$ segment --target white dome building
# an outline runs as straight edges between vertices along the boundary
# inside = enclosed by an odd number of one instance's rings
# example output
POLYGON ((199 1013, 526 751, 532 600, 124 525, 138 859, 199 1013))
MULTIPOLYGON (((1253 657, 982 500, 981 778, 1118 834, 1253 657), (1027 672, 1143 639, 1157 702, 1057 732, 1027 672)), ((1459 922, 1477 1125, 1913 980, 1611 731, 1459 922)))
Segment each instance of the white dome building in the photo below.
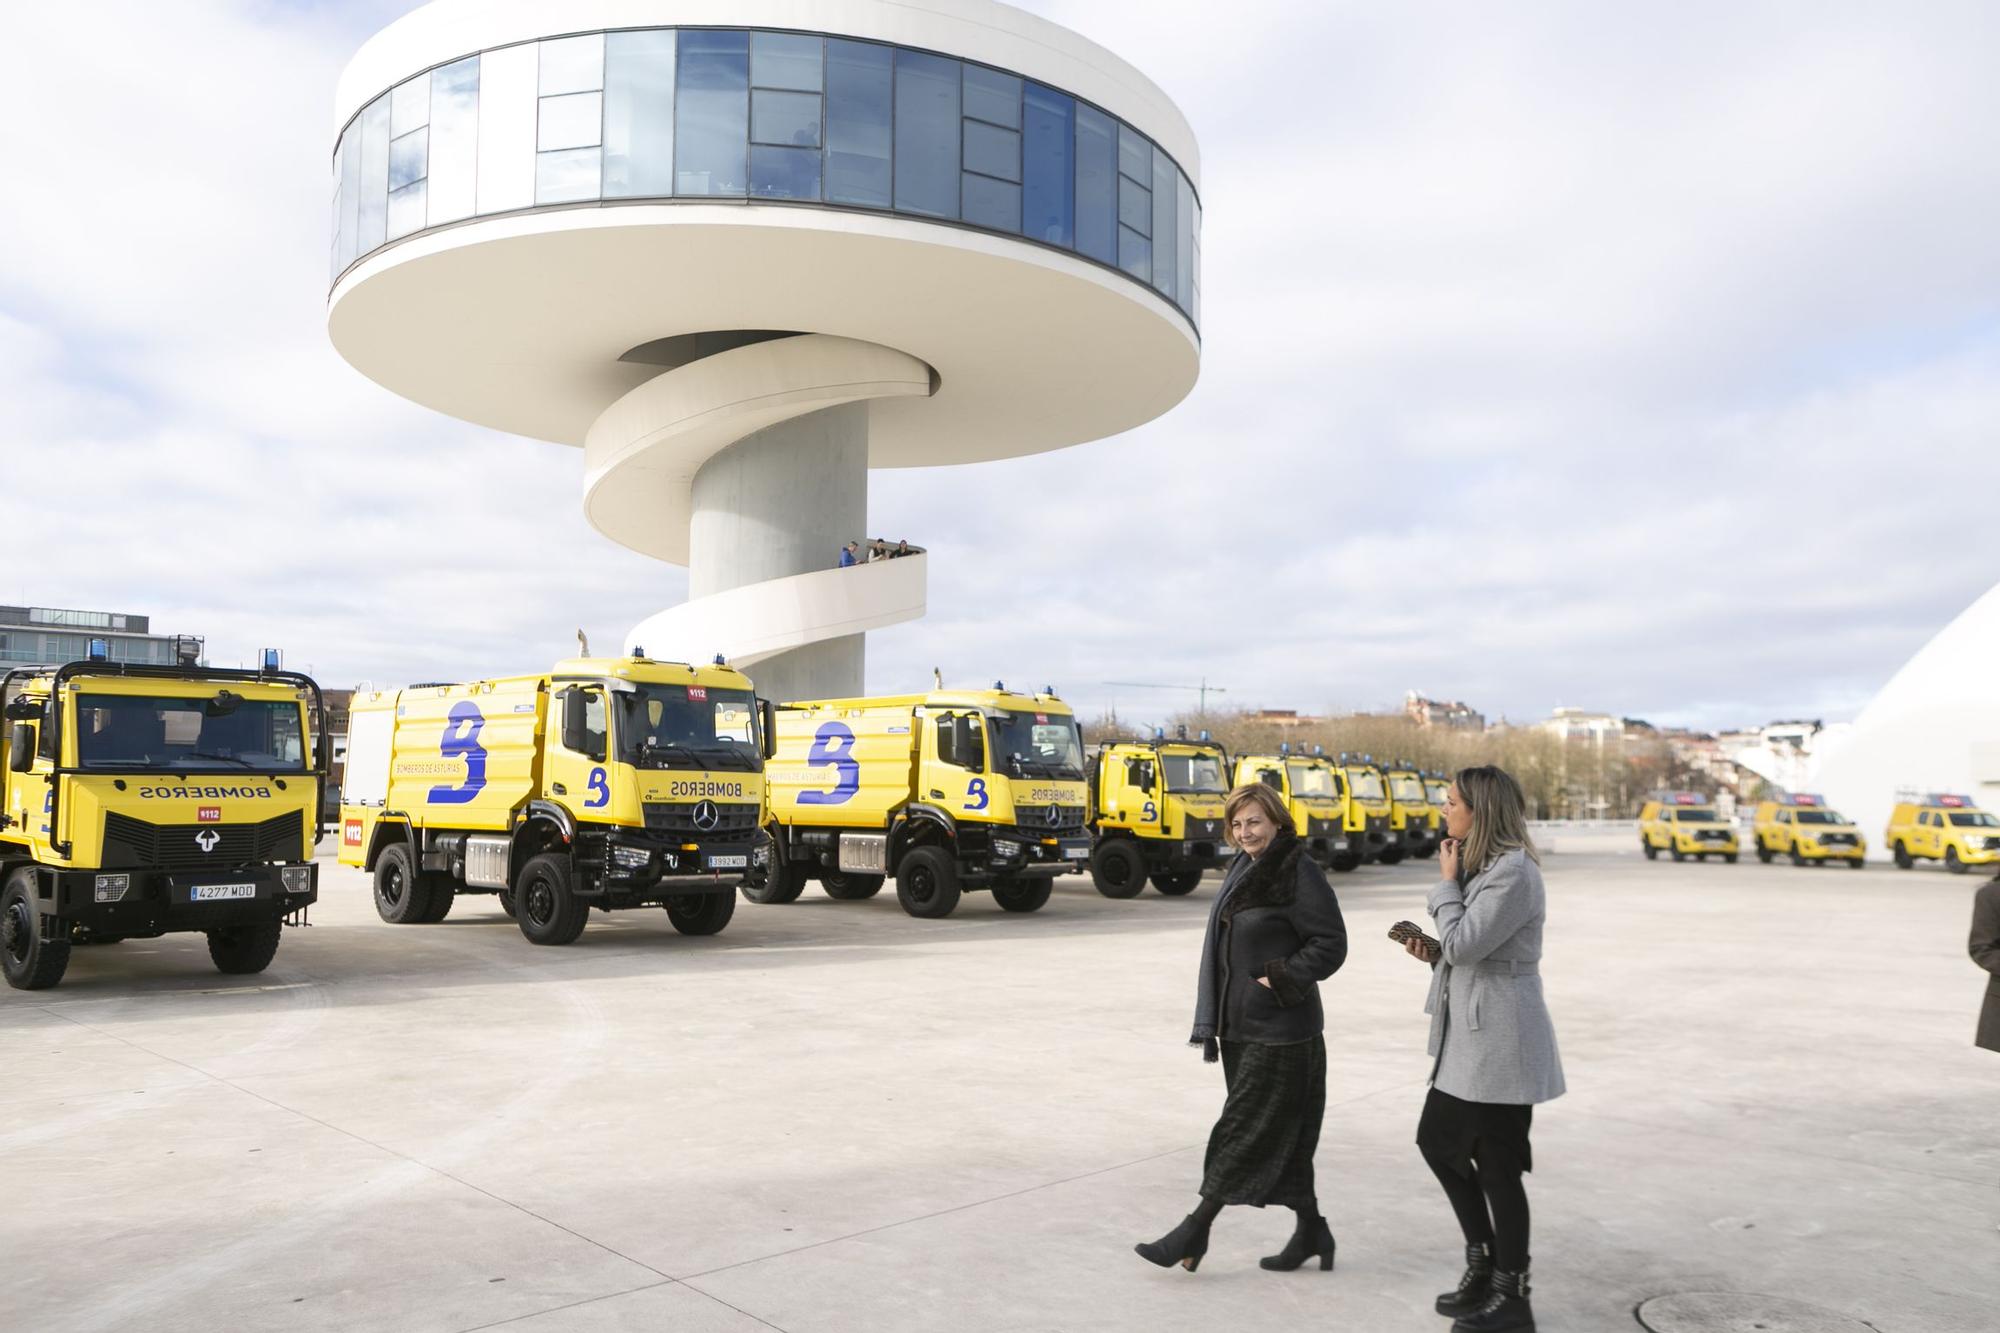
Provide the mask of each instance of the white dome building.
MULTIPOLYGON (((370 38, 343 72, 336 99, 329 337, 347 362, 394 393, 471 422, 581 450, 582 501, 592 526, 625 546, 689 568, 689 602, 648 618, 626 639, 660 658, 729 657, 776 699, 852 694, 862 689, 863 631, 922 615, 927 571, 921 556, 835 571, 841 545, 867 536, 867 469, 981 462, 1053 450, 1125 432, 1168 411, 1191 391, 1199 371, 1199 160, 1189 123, 1158 86, 1107 50, 1059 26, 990 0, 434 0, 370 38)), ((997 503, 1032 512, 1034 496, 982 495, 974 482, 934 516, 943 528, 966 503, 997 503)))
POLYGON ((1989 810, 2000 806, 2000 586, 1994 587, 1940 632, 1889 681, 1842 738, 1817 755, 1809 784, 1855 821, 1869 837, 1871 856, 1887 857, 1881 834, 1900 789, 1967 793, 1989 810))

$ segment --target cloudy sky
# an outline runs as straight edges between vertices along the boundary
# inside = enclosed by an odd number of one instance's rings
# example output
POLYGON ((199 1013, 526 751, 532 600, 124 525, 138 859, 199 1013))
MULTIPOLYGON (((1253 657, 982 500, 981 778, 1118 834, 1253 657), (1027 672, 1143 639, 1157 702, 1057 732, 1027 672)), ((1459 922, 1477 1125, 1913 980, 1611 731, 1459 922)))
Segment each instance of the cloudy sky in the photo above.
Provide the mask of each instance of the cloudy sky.
MULTIPOLYGON (((1205 354, 1201 383, 1179 410, 1125 437, 1039 458, 959 470, 874 473, 871 528, 932 547, 929 618, 871 637, 871 689, 1004 677, 1145 717, 1183 700, 1102 682, 1217 683, 1233 704, 1314 709, 1391 706, 1412 686, 1522 719, 1563 703, 1708 726, 1851 714, 1937 629, 2000 577, 2000 8, 1987 3, 1341 3, 1265 0, 1224 11, 1179 0, 1051 0, 1027 6, 1121 51, 1177 98, 1203 145, 1205 354)), ((163 631, 203 633, 222 663, 276 643, 331 685, 532 670, 569 651, 579 624, 602 646, 684 592, 685 574, 616 548, 582 520, 580 453, 462 426, 392 397, 345 367, 323 332, 332 86, 352 49, 408 3, 10 5, 0 27, 0 429, 8 534, 0 600, 150 613, 163 631)))

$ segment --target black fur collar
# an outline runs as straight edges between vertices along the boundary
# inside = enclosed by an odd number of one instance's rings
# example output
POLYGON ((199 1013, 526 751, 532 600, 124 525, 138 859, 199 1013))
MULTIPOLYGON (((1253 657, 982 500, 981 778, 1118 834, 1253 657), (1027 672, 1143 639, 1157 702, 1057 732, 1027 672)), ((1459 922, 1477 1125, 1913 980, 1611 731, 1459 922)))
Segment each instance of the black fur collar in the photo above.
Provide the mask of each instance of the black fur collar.
POLYGON ((1223 907, 1222 916, 1226 919, 1243 910, 1288 905, 1295 901, 1299 862, 1305 847, 1291 830, 1283 830, 1264 855, 1251 864, 1223 907))

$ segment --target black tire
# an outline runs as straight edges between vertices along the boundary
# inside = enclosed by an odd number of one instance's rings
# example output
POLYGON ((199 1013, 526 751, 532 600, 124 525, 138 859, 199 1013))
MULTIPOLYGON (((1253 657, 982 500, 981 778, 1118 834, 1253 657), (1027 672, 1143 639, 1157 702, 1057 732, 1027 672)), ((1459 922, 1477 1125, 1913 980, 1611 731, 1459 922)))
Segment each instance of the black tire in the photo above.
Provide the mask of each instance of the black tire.
POLYGON ((1426 859, 1434 857, 1438 853, 1439 843, 1435 840, 1429 840, 1415 851, 1414 855, 1419 858, 1426 859))
POLYGON ((444 873, 431 872, 423 876, 427 901, 422 919, 423 923, 433 924, 443 921, 451 912, 456 896, 456 882, 444 873))
POLYGON ((1682 851, 1677 845, 1671 845, 1668 850, 1673 861, 1677 862, 1681 862, 1685 860, 1687 854, 1682 851))
POLYGON ((408 845, 395 843, 383 849, 378 858, 374 873, 374 899, 378 914, 383 921, 393 924, 413 924, 425 921, 430 903, 430 878, 417 872, 408 845))
POLYGON ((776 837, 774 825, 771 840, 771 861, 762 883, 745 883, 738 889, 745 900, 762 905, 780 905, 794 902, 799 898, 811 876, 812 866, 810 861, 786 856, 783 850, 784 844, 776 837))
POLYGON ((1756 850, 1756 854, 1760 862, 1766 864, 1773 863, 1776 854, 1760 840, 1756 850))
POLYGON ((1642 850, 1647 860, 1656 860, 1660 850, 1649 841, 1642 840, 1642 850))
POLYGON ((1093 852, 1088 865, 1094 886, 1105 897, 1115 899, 1130 899, 1142 892, 1147 881, 1147 872, 1143 857, 1135 844, 1127 839, 1113 839, 1100 842, 1093 852))
POLYGON ((283 928, 282 920, 272 920, 210 930, 206 934, 210 956, 218 971, 232 975, 249 975, 263 972, 272 960, 278 948, 283 928))
POLYGON ((1865 858, 1859 857, 1851 859, 1846 863, 1852 868, 1859 870, 1865 868, 1865 858))
POLYGON ((1198 869, 1169 874, 1155 872, 1150 878, 1153 886, 1160 894, 1167 896, 1182 896, 1191 892, 1198 886, 1204 873, 1198 869))
POLYGON ((1739 854, 1734 852, 1721 854, 1726 864, 1737 864, 1739 860, 1739 854))
POLYGON ((1795 866, 1802 867, 1807 864, 1807 860, 1802 853, 1795 849, 1790 854, 1791 863, 1795 866))
POLYGON ((1895 865, 1899 868, 1907 870, 1914 866, 1914 859, 1908 850, 1906 843, 1898 842, 1893 849, 1893 857, 1895 865))
POLYGON ((1945 851, 1944 862, 1947 869, 1954 874, 1962 874, 1967 873, 1970 867, 1960 856, 1956 847, 1948 846, 1945 851))
POLYGON ((670 897, 663 905, 671 923, 681 934, 692 936, 708 936, 720 933, 733 917, 737 901, 736 893, 705 893, 670 897))
POLYGON ((1362 863, 1362 856, 1358 853, 1350 851, 1335 854, 1330 863, 1330 868, 1337 873, 1350 873, 1358 869, 1362 863))
POLYGON ((1014 913, 1031 913, 1039 910, 1050 901, 1054 887, 1053 876, 1041 875, 995 880, 992 886, 992 893, 996 902, 1006 911, 1014 913))
POLYGON ((1398 865, 1405 859, 1407 854, 1405 850, 1400 848, 1386 848, 1378 855, 1378 863, 1385 865, 1398 865))
POLYGON ((66 930, 44 933, 36 896, 34 871, 23 868, 11 875, 0 895, 0 967, 8 984, 16 989, 33 990, 52 988, 61 981, 69 961, 71 946, 66 930))
POLYGON ((517 914, 517 908, 514 889, 509 887, 499 890, 496 894, 497 901, 502 911, 510 918, 515 918, 517 914))
POLYGON ((873 897, 881 891, 886 882, 886 876, 842 871, 829 867, 820 872, 821 887, 828 897, 843 901, 860 901, 873 897))
POLYGON ((930 846, 912 849, 904 857, 897 873, 897 898, 904 910, 911 916, 926 919, 940 919, 950 915, 958 905, 962 892, 955 860, 948 850, 930 846))
POLYGON ((575 895, 573 871, 568 855, 546 853, 532 858, 523 866, 515 886, 518 923, 523 934, 530 942, 539 945, 558 946, 570 944, 580 935, 588 919, 589 906, 575 895))

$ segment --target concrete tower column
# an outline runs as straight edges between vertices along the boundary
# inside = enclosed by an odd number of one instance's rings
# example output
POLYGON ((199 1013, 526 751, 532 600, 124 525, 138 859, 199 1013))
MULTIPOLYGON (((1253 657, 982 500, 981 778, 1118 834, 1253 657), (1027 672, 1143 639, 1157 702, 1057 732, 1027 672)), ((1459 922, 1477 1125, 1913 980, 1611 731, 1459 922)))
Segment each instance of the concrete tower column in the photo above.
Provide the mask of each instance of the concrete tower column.
MULTIPOLYGON (((705 461, 692 482, 688 597, 692 601, 749 585, 835 567, 843 544, 867 537, 868 405, 864 401, 811 412, 752 433, 705 461)), ((864 635, 851 634, 775 654, 755 666, 759 693, 778 700, 859 695, 864 687, 864 635)))

